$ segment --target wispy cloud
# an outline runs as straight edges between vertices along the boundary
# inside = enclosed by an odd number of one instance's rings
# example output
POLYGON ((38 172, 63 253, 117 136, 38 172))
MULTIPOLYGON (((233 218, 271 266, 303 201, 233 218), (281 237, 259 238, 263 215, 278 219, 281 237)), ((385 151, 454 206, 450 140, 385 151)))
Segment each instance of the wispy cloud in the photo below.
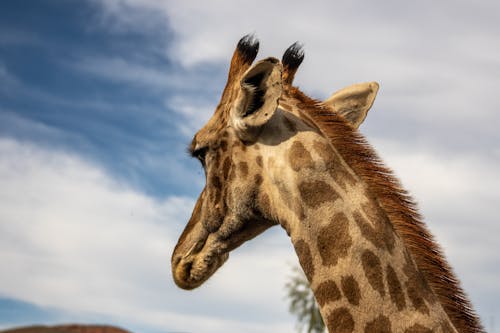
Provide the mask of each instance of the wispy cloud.
POLYGON ((14 29, 4 28, 0 30, 0 45, 7 46, 39 46, 43 44, 41 39, 37 35, 32 32, 28 32, 20 30, 14 29))
POLYGON ((205 99, 206 98, 201 97, 177 95, 165 100, 165 105, 167 108, 180 115, 182 120, 177 123, 181 131, 186 137, 190 137, 205 124, 215 111, 216 103, 205 99))
POLYGON ((196 99, 199 99, 208 93, 219 92, 219 89, 213 85, 214 82, 219 83, 221 75, 220 71, 214 72, 217 68, 211 66, 202 69, 198 68, 185 69, 181 67, 166 63, 166 58, 162 64, 154 63, 149 63, 136 59, 124 57, 100 57, 86 56, 67 65, 85 74, 106 80, 106 81, 136 88, 146 92, 148 95, 152 92, 163 96, 176 94, 186 96, 191 96, 196 99))
POLYGON ((1 58, 0 60, 0 92, 3 93, 12 93, 14 89, 18 89, 20 87, 20 83, 18 79, 13 75, 9 72, 5 65, 1 62, 1 58))
POLYGON ((107 79, 112 81, 130 84, 144 88, 155 88, 165 93, 166 89, 171 87, 171 85, 175 85, 177 81, 169 78, 169 73, 159 71, 157 67, 150 66, 148 67, 137 63, 133 63, 123 58, 114 57, 116 58, 85 58, 75 64, 77 68, 89 74, 107 79))

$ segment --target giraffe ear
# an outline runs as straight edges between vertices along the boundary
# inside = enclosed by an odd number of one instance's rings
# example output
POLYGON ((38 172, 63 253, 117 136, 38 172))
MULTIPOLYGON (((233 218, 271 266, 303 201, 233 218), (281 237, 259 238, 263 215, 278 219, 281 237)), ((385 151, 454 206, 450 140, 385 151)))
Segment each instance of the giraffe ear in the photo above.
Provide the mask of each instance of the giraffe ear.
POLYGON ((376 97, 379 87, 378 82, 368 82, 366 83, 355 84, 337 91, 328 98, 323 103, 331 107, 349 122, 354 128, 358 128, 364 120, 376 97))
POLYGON ((272 117, 278 105, 278 101, 282 92, 282 66, 278 59, 274 58, 267 58, 258 62, 244 73, 240 81, 240 87, 237 98, 231 110, 231 121, 241 140, 250 141, 254 141, 260 132, 260 128, 272 117))

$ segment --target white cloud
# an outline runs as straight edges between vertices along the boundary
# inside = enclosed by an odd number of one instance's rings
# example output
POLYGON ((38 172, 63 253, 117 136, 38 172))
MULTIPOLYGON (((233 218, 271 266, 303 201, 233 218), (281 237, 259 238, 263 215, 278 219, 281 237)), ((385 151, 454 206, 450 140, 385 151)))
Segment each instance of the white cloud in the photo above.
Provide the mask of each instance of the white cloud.
POLYGON ((143 195, 118 182, 98 168, 75 155, 49 150, 32 144, 22 143, 9 139, 0 139, 0 260, 5 268, 0 277, 0 294, 7 297, 61 309, 68 312, 94 314, 111 318, 125 326, 144 326, 175 330, 212 332, 229 331, 253 332, 261 330, 268 325, 278 332, 291 331, 293 324, 283 301, 287 262, 294 255, 288 247, 279 246, 271 254, 266 253, 269 246, 264 239, 233 254, 233 260, 210 280, 210 286, 191 292, 182 291, 174 286, 170 273, 169 257, 193 206, 193 199, 173 196, 159 200, 143 195), (239 311, 252 308, 251 316, 242 316, 239 311), (254 276, 253 281, 241 281, 247 276, 254 276))
POLYGON ((122 58, 96 58, 88 57, 80 60, 75 66, 79 69, 87 73, 108 79, 117 82, 123 82, 132 84, 143 87, 150 88, 152 87, 163 91, 172 85, 175 85, 176 81, 169 77, 167 73, 160 72, 152 66, 147 66, 140 64, 131 62, 122 58))
POLYGON ((180 115, 183 119, 183 121, 179 122, 178 126, 183 134, 190 137, 206 123, 215 111, 216 105, 206 101, 206 100, 194 98, 193 96, 188 97, 180 95, 178 95, 165 100, 165 106, 169 109, 180 115))
POLYGON ((42 45, 43 43, 39 37, 35 34, 20 30, 12 29, 4 26, 0 32, 0 46, 25 46, 42 45))
POLYGON ((418 202, 428 227, 443 247, 451 265, 455 268, 457 275, 474 303, 480 305, 481 314, 494 313, 500 287, 497 283, 500 273, 494 263, 500 262, 496 235, 500 234, 500 225, 498 221, 497 204, 500 200, 500 179, 497 166, 500 162, 500 157, 497 153, 487 156, 467 153, 450 156, 420 148, 409 151, 405 145, 375 139, 375 144, 389 166, 393 168, 405 186, 418 202))
POLYGON ((19 88, 20 84, 19 80, 9 72, 5 66, 1 61, 1 58, 0 61, 0 93, 10 93, 14 89, 19 88))

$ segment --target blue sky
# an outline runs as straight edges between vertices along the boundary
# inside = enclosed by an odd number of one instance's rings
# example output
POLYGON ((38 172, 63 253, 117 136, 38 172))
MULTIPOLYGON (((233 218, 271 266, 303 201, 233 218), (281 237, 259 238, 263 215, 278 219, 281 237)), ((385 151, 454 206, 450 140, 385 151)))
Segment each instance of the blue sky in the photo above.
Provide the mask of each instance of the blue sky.
POLYGON ((305 44, 306 58, 295 79, 302 89, 316 98, 325 98, 334 91, 356 82, 376 80, 382 85, 374 105, 361 129, 417 200, 429 226, 441 244, 488 329, 499 315, 500 251, 495 237, 500 231, 496 208, 500 199, 498 112, 498 89, 500 85, 499 4, 493 1, 453 1, 408 3, 389 1, 336 3, 314 1, 309 4, 291 1, 261 2, 218 1, 202 3, 191 1, 120 0, 0 2, 0 207, 0 328, 22 324, 70 322, 74 321, 111 323, 140 332, 250 332, 261 331, 288 332, 294 329, 294 318, 287 313, 284 285, 296 258, 286 236, 276 228, 234 252, 226 265, 203 287, 192 292, 178 290, 171 281, 169 257, 204 181, 201 168, 184 152, 194 133, 211 115, 224 85, 229 60, 238 38, 252 31, 262 40, 259 57, 278 56, 297 39, 305 44))
MULTIPOLYGON (((177 124, 180 119, 166 101, 180 92, 186 95, 191 92, 214 99, 218 91, 193 87, 170 81, 172 77, 180 77, 184 80, 199 81, 199 74, 183 70, 161 50, 168 47, 171 33, 167 29, 129 30, 125 31, 113 30, 103 18, 98 4, 85 2, 43 1, 25 6, 11 1, 2 4, 1 22, 2 54, 1 71, 5 85, 1 92, 3 117, 2 132, 27 140, 37 139, 43 143, 78 152, 108 168, 113 175, 132 181, 134 185, 154 195, 165 196, 175 189, 176 193, 193 194, 192 189, 179 184, 177 177, 165 177, 169 172, 181 173, 192 166, 181 153, 187 140, 178 140, 180 132, 177 124), (57 132, 52 135, 34 132, 32 128, 22 131, 11 122, 22 121, 44 125, 57 132), (165 159, 168 155, 174 156, 167 163, 165 159)), ((216 71, 216 66, 209 66, 203 69, 203 76, 212 74, 221 78, 216 83, 223 84, 221 71, 216 71)))

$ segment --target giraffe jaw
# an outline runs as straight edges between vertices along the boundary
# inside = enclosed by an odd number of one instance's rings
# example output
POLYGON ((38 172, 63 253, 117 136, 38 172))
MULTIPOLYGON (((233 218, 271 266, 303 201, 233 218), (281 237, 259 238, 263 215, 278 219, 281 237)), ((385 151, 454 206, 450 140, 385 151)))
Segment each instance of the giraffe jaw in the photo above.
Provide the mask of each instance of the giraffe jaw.
POLYGON ((177 286, 183 289, 189 290, 197 288, 212 276, 227 260, 229 256, 228 252, 217 255, 215 253, 209 254, 198 253, 197 255, 189 256, 182 258, 172 267, 174 280, 177 286))

